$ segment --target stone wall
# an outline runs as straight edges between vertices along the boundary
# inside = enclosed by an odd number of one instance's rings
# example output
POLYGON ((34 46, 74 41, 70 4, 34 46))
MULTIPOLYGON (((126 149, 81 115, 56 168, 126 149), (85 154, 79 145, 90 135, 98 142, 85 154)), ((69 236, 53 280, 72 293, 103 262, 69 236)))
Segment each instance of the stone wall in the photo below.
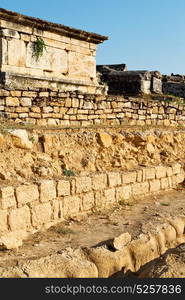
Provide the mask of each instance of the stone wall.
POLYGON ((125 63, 118 65, 97 65, 97 70, 101 81, 106 83, 108 87, 108 93, 111 95, 129 95, 148 94, 153 93, 162 94, 162 87, 161 76, 160 72, 156 71, 144 71, 140 70, 136 71, 127 71, 125 63))
POLYGON ((185 98, 185 76, 183 75, 173 75, 173 74, 170 76, 165 75, 163 76, 162 85, 162 90, 164 94, 174 95, 175 96, 185 98))
POLYGON ((63 92, 58 89, 39 89, 31 91, 22 87, 22 90, 10 90, 0 89, 0 115, 16 122, 26 122, 42 126, 48 125, 55 126, 59 125, 68 127, 73 126, 111 125, 120 125, 128 123, 132 125, 176 125, 178 124, 184 126, 185 114, 185 105, 176 103, 172 101, 165 101, 165 97, 158 96, 157 100, 148 99, 116 96, 96 95, 77 92, 63 92))
POLYGON ((174 187, 184 180, 184 171, 181 164, 177 163, 170 166, 165 166, 147 167, 127 172, 117 172, 95 173, 85 176, 78 176, 66 177, 55 180, 42 180, 38 182, 29 183, 16 186, 0 186, 0 248, 13 248, 21 245, 23 239, 25 239, 28 233, 33 233, 40 229, 56 224, 57 222, 77 216, 83 213, 90 213, 96 211, 103 211, 119 204, 123 205, 134 197, 145 195, 174 187))

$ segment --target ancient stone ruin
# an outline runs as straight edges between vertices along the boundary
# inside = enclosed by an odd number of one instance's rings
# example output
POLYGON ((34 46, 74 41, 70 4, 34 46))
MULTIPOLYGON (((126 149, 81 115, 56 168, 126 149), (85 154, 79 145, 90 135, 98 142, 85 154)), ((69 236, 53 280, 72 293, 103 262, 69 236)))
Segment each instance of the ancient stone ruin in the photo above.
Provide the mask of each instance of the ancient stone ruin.
POLYGON ((11 12, 4 9, 0 9, 0 167, 0 277, 89 277, 110 277, 121 271, 122 277, 128 272, 137 272, 146 263, 162 255, 170 247, 179 245, 185 241, 184 231, 185 225, 184 216, 177 216, 181 213, 185 214, 184 199, 179 200, 179 206, 169 207, 170 216, 163 206, 170 206, 169 202, 164 204, 160 197, 179 188, 181 196, 185 177, 184 166, 184 134, 185 107, 183 99, 179 99, 168 94, 176 94, 180 97, 184 97, 184 77, 165 77, 157 71, 128 71, 126 64, 98 65, 96 73, 96 49, 107 37, 11 12), (61 243, 65 243, 65 238, 60 236, 58 246, 54 247, 50 240, 43 246, 36 243, 33 236, 58 224, 69 226, 77 222, 78 226, 85 219, 90 222, 90 216, 99 216, 100 230, 105 226, 107 231, 110 227, 119 234, 106 244, 96 238, 96 245, 91 242, 90 246, 74 249, 71 239, 67 241, 68 249, 61 249, 61 243), (131 210, 146 198, 154 202, 138 208, 138 214, 146 216, 146 222, 153 222, 150 227, 131 210), (118 212, 122 213, 120 229, 117 220, 118 212), (14 248, 18 249, 20 256, 15 258, 14 248), (164 210, 165 215, 164 220, 158 219, 164 210), (154 206, 149 214, 149 205, 154 206), (125 216, 131 220, 125 222, 125 216), (129 234, 129 229, 133 231, 133 235, 129 234), (115 213, 115 220, 110 219, 115 213), (46 253, 47 246, 51 251, 46 253), (28 243, 25 247, 23 241, 28 243))

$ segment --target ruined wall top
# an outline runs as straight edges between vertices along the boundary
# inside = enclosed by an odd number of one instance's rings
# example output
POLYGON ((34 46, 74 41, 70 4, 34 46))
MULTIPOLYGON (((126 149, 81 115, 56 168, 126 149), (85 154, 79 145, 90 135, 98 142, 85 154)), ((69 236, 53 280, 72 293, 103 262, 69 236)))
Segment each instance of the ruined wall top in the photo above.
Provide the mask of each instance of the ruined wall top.
POLYGON ((60 34, 68 37, 75 38, 81 40, 83 40, 97 44, 103 42, 103 41, 108 39, 108 37, 107 36, 103 36, 95 33, 88 32, 70 27, 46 21, 38 18, 26 16, 18 13, 14 12, 1 8, 0 9, 0 25, 2 20, 19 24, 26 26, 35 28, 39 30, 46 30, 51 32, 60 34))

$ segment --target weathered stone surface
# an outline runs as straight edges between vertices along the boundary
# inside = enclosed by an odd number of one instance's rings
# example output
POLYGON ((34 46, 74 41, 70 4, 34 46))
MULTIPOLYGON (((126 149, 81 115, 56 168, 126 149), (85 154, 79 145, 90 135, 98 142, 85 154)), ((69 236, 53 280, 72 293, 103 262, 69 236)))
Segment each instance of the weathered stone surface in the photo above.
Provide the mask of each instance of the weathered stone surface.
POLYGON ((60 196, 65 196, 70 195, 70 182, 66 180, 59 180, 57 186, 57 195, 60 196))
POLYGON ((108 183, 109 187, 113 187, 121 185, 121 178, 120 173, 112 172, 110 173, 109 171, 108 176, 108 183))
POLYGON ((83 209, 83 210, 87 211, 85 210, 89 210, 93 208, 95 203, 94 202, 94 193, 92 192, 88 192, 90 193, 86 193, 83 197, 82 203, 83 209))
POLYGON ((8 64, 12 66, 24 67, 25 66, 26 52, 26 46, 24 41, 19 40, 15 39, 10 39, 12 40, 8 41, 8 64), (16 56, 15 54, 16 52, 16 56))
POLYGON ((9 106, 19 106, 19 99, 16 97, 7 97, 6 100, 6 105, 9 106))
POLYGON ((92 186, 91 179, 92 178, 87 177, 83 176, 85 177, 80 177, 75 179, 76 181, 76 191, 77 195, 79 193, 91 191, 92 186))
POLYGON ((32 202, 39 199, 39 195, 38 186, 33 184, 29 185, 22 185, 16 188, 16 195, 18 203, 19 206, 23 205, 29 202, 32 202))
POLYGON ((112 138, 108 133, 102 132, 103 133, 98 133, 98 141, 100 144, 102 146, 106 148, 110 146, 112 143, 112 138))
POLYGON ((80 209, 81 199, 79 197, 75 196, 65 196, 63 200, 63 212, 64 218, 73 217, 71 216, 76 216, 78 213, 80 209))
POLYGON ((146 168, 145 171, 145 176, 146 180, 151 179, 155 179, 155 168, 146 168))
POLYGON ((160 190, 161 185, 160 180, 156 179, 157 180, 151 180, 150 183, 150 192, 156 192, 160 190))
POLYGON ((44 180, 40 183, 39 187, 40 193, 40 198, 41 202, 46 202, 50 200, 52 200, 56 198, 56 189, 55 182, 52 180, 44 180))
POLYGON ((30 222, 30 211, 28 207, 26 206, 19 208, 11 211, 9 217, 9 221, 10 229, 13 231, 19 230, 23 230, 29 228, 31 223, 30 222))
POLYGON ((112 189, 108 189, 104 191, 104 206, 106 207, 110 207, 116 203, 116 199, 115 195, 116 197, 115 192, 115 188, 110 188, 112 189))
POLYGON ((22 106, 26 106, 27 107, 28 106, 29 108, 32 104, 32 102, 30 98, 23 97, 21 98, 20 99, 20 103, 22 106))
POLYGON ((97 175, 93 175, 92 180, 92 186, 93 190, 99 190, 103 189, 107 187, 107 175, 105 174, 95 174, 97 175))
POLYGON ((173 165, 172 168, 173 174, 179 174, 181 170, 181 164, 177 163, 173 165))
POLYGON ((23 239, 27 238, 27 233, 23 230, 18 230, 16 231, 10 232, 0 237, 0 248, 3 249, 12 249, 17 248, 23 245, 22 244, 23 239))
POLYGON ((114 237, 113 244, 112 242, 114 248, 117 250, 122 250, 124 247, 125 246, 131 241, 131 235, 127 232, 125 233, 123 233, 119 236, 115 238, 114 237))
POLYGON ((29 140, 27 131, 22 129, 17 129, 13 130, 9 130, 9 134, 10 133, 12 137, 12 141, 15 147, 25 149, 31 149, 32 147, 32 142, 29 140))
POLYGON ((0 233, 1 233, 8 230, 7 215, 7 211, 3 210, 0 210, 0 233))
POLYGON ((169 183, 168 178, 161 178, 161 189, 168 189, 169 185, 169 183))
POLYGON ((122 175, 122 182, 123 184, 127 184, 136 182, 137 174, 137 172, 135 171, 132 171, 124 173, 122 175))
POLYGON ((0 209, 6 209, 10 207, 15 207, 16 205, 16 201, 14 193, 14 188, 10 186, 11 187, 1 187, 0 190, 0 209))
POLYGON ((139 183, 136 183, 132 185, 132 189, 133 195, 140 195, 145 194, 149 192, 149 183, 147 182, 143 182, 139 183))
POLYGON ((167 169, 165 168, 167 167, 161 166, 157 166, 156 168, 155 166, 156 174, 156 178, 158 179, 166 176, 167 169))
POLYGON ((128 185, 124 186, 116 188, 117 195, 117 199, 119 203, 120 202, 123 200, 127 200, 131 197, 132 193, 131 185, 128 185))
POLYGON ((32 215, 32 224, 35 228, 36 227, 40 226, 51 221, 52 211, 52 209, 50 203, 44 203, 32 207, 31 211, 32 215))

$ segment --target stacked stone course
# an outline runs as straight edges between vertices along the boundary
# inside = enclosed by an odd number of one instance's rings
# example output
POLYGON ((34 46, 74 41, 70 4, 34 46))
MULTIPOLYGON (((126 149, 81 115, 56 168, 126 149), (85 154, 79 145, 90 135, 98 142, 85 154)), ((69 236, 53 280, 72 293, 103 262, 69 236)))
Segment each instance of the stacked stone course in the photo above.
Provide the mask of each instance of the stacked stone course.
POLYGON ((52 90, 46 89, 38 89, 38 91, 19 90, 10 90, 0 89, 0 114, 4 117, 17 122, 25 122, 41 126, 60 126, 69 127, 78 126, 83 127, 95 125, 121 125, 126 123, 130 123, 130 125, 176 125, 178 124, 183 126, 185 118, 185 105, 176 103, 157 100, 148 100, 141 98, 135 98, 129 97, 125 98, 120 96, 113 96, 86 94, 75 92, 62 92, 57 89, 52 90))
POLYGON ((168 166, 146 167, 127 172, 111 172, 90 174, 86 176, 72 177, 66 177, 59 180, 43 180, 37 183, 30 183, 17 186, 0 186, 0 244, 11 249, 15 244, 15 237, 12 243, 12 236, 19 236, 19 243, 22 242, 21 237, 23 233, 32 233, 43 228, 50 226, 65 219, 77 216, 83 213, 89 213, 95 211, 103 211, 112 207, 130 200, 134 197, 145 195, 174 187, 184 180, 184 172, 182 166, 178 163, 168 166))

